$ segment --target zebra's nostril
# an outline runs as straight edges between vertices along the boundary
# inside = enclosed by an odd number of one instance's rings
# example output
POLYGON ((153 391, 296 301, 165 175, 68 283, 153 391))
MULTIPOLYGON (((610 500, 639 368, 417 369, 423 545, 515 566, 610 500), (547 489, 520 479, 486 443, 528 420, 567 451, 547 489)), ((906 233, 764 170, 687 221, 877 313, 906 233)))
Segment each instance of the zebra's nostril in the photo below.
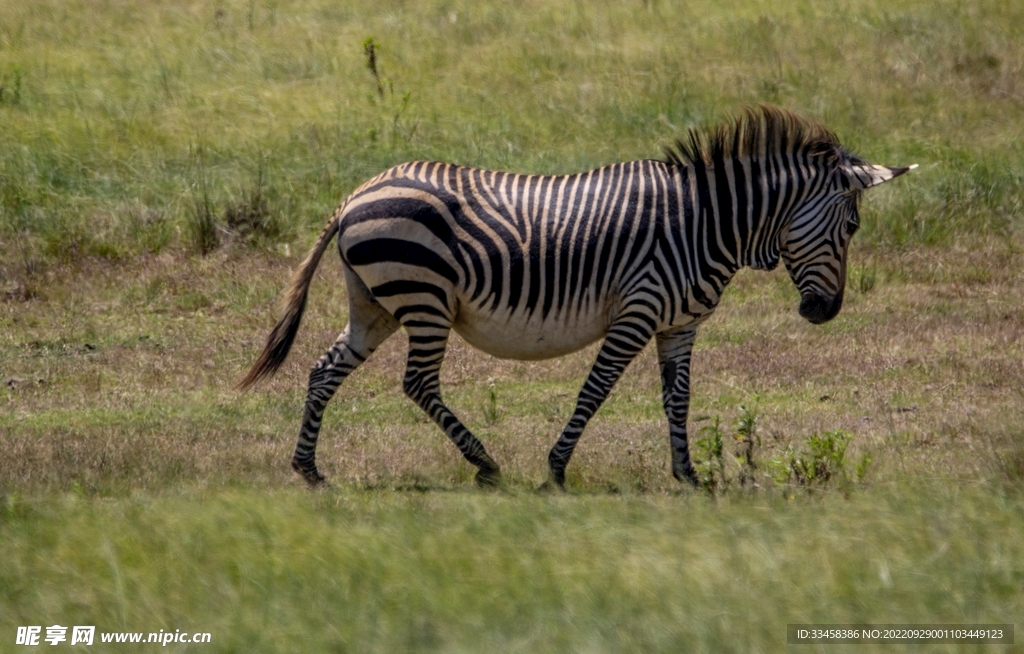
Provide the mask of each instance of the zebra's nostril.
POLYGON ((813 324, 821 324, 834 318, 839 312, 841 308, 843 299, 841 294, 833 298, 828 298, 817 293, 810 292, 803 295, 800 302, 799 311, 800 315, 813 324))

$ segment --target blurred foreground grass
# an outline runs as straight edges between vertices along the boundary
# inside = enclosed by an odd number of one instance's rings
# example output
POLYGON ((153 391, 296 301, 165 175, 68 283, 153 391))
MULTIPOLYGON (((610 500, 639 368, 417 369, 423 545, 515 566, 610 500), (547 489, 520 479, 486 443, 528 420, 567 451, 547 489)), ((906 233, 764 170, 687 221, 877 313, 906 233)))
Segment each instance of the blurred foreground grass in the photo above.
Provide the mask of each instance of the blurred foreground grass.
MULTIPOLYGON (((0 632, 12 642, 16 624, 96 624, 98 631, 200 631, 212 633, 211 651, 315 651, 578 652, 779 651, 785 648, 787 623, 1007 623, 1018 619, 1024 609, 1024 512, 1019 493, 991 485, 889 484, 845 498, 838 494, 785 501, 776 496, 734 496, 714 502, 702 495, 540 496, 530 493, 435 493, 335 490, 322 493, 178 490, 153 496, 91 502, 72 494, 44 499, 10 499, 0 510, 0 537, 5 555, 0 563, 0 632)), ((895 647, 860 645, 857 651, 894 651, 895 647)), ((929 651, 956 651, 964 646, 933 646, 929 651)))

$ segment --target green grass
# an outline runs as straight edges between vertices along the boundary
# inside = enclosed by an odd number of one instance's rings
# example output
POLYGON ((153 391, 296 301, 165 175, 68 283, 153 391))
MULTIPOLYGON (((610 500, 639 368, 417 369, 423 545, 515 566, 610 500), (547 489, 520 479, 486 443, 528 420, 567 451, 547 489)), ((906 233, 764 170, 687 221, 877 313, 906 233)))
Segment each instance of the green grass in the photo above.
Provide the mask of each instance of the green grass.
POLYGON ((1024 515, 1019 496, 983 486, 953 487, 941 484, 878 489, 846 500, 839 496, 787 502, 772 497, 734 498, 713 503, 700 496, 600 496, 547 497, 514 492, 497 494, 341 490, 323 494, 186 491, 114 502, 91 502, 73 495, 46 500, 9 500, 0 525, 6 556, 0 566, 5 636, 15 624, 97 624, 100 630, 210 631, 213 651, 285 651, 300 643, 305 651, 597 651, 777 651, 783 649, 787 623, 993 623, 1013 621, 1023 608, 1024 515))
POLYGON ((447 1, 414 3, 234 2, 186 5, 139 1, 101 9, 79 2, 4 3, 0 25, 0 121, 0 233, 7 256, 47 260, 92 256, 118 260, 175 247, 205 253, 215 244, 195 231, 230 241, 231 219, 259 187, 274 224, 266 225, 268 246, 297 239, 303 242, 348 191, 386 166, 411 158, 436 158, 474 165, 537 172, 565 172, 630 158, 652 157, 688 127, 726 117, 743 103, 772 102, 820 119, 860 154, 889 165, 921 164, 913 181, 868 196, 862 240, 903 248, 922 243, 945 245, 977 232, 1019 233, 1024 169, 1022 153, 1024 8, 1006 0, 971 3, 916 1, 887 7, 868 0, 847 3, 843 9, 809 3, 734 2, 708 9, 665 3, 544 3, 529 9, 447 1), (371 36, 376 44, 378 82, 367 66, 363 42, 371 36))
POLYGON ((17 625, 96 624, 98 631, 209 631, 208 651, 779 651, 789 622, 1012 623, 1024 609, 1024 393, 1024 210, 1024 5, 1007 0, 814 3, 740 0, 711 7, 661 2, 598 3, 326 2, 108 3, 0 0, 0 652, 12 650, 17 625), (797 293, 784 272, 739 274, 697 339, 692 372, 691 443, 718 420, 723 450, 715 496, 682 487, 671 478, 656 356, 649 348, 631 367, 589 427, 568 470, 568 496, 535 494, 595 349, 547 362, 496 361, 454 338, 441 376, 445 398, 501 464, 507 483, 495 494, 474 490, 471 467, 400 390, 406 343, 396 336, 349 379, 327 411, 319 453, 333 489, 309 494, 289 469, 309 366, 345 325, 346 302, 336 259, 324 259, 294 352, 277 377, 248 394, 230 389, 260 349, 289 275, 333 208, 358 184, 393 163, 420 157, 529 172, 563 172, 652 155, 691 126, 720 119, 756 102, 771 102, 823 121, 853 150, 875 162, 921 168, 865 196, 843 312, 826 326, 812 327, 796 315, 797 293), (754 471, 745 470, 739 422, 756 413, 754 471), (808 479, 809 464, 816 451, 835 474, 808 479), (365 44, 373 37, 377 74, 367 68, 365 44))

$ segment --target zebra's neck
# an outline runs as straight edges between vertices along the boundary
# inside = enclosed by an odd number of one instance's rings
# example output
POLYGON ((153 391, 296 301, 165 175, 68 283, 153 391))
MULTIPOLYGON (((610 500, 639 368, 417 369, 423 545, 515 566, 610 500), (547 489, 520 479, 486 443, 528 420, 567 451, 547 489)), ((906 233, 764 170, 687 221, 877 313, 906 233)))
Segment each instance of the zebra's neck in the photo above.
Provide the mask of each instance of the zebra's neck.
POLYGON ((693 219, 702 223, 707 231, 701 245, 729 278, 743 266, 763 270, 773 270, 779 263, 779 241, 786 222, 798 200, 804 195, 807 185, 806 176, 815 174, 811 170, 799 172, 771 158, 761 159, 745 157, 733 159, 716 160, 711 163, 695 162, 680 170, 693 201, 693 219))

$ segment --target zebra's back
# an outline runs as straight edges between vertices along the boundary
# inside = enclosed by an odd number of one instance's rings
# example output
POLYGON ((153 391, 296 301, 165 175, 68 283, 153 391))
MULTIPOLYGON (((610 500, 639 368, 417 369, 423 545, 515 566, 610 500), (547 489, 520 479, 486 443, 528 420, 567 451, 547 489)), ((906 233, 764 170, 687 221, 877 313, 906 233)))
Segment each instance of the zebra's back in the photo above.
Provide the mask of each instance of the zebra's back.
POLYGON ((339 228, 339 247, 344 261, 366 285, 378 302, 401 321, 411 310, 421 322, 435 316, 452 327, 471 344, 497 357, 540 360, 574 351, 604 337, 632 283, 649 262, 652 246, 661 232, 670 181, 663 163, 637 160, 577 174, 558 176, 517 175, 434 162, 413 162, 392 168, 357 190, 346 203, 339 228))

